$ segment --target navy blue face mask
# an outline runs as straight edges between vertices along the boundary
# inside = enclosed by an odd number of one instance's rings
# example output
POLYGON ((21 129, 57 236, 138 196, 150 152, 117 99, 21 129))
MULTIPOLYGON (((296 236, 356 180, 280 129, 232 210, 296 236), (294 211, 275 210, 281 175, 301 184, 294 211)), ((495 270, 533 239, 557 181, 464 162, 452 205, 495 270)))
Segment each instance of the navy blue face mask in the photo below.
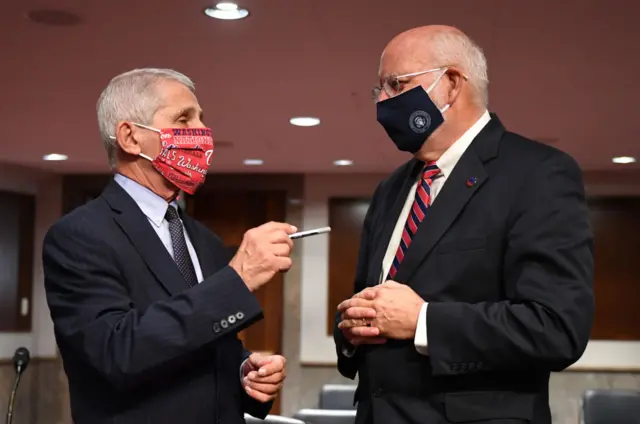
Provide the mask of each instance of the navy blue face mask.
MULTIPOLYGON (((424 143, 435 130, 444 122, 443 113, 449 108, 448 104, 441 110, 436 106, 422 86, 418 86, 408 91, 377 103, 377 119, 399 150, 414 153, 418 152, 424 143)), ((430 91, 440 78, 439 77, 429 89, 430 91)))

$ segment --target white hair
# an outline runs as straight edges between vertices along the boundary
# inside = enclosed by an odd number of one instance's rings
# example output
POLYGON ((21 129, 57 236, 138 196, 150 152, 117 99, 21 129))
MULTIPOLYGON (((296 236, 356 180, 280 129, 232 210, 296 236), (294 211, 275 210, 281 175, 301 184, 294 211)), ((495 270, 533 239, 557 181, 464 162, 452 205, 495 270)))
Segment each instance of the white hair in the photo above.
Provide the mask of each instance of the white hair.
POLYGON ((434 63, 440 66, 450 65, 459 66, 466 75, 471 86, 472 86, 478 100, 479 106, 487 108, 488 104, 488 87, 489 83, 487 62, 484 54, 482 50, 476 43, 463 33, 458 31, 443 30, 437 32, 432 36, 431 43, 434 63))
POLYGON ((191 79, 176 71, 169 69, 146 68, 142 69, 136 69, 119 75, 112 79, 100 96, 97 105, 97 111, 98 123, 101 137, 108 155, 109 161, 112 168, 116 166, 116 158, 117 144, 114 138, 117 125, 120 121, 132 121, 146 125, 150 124, 156 111, 160 106, 160 99, 155 90, 159 82, 167 80, 177 81, 195 92, 195 86, 191 79))

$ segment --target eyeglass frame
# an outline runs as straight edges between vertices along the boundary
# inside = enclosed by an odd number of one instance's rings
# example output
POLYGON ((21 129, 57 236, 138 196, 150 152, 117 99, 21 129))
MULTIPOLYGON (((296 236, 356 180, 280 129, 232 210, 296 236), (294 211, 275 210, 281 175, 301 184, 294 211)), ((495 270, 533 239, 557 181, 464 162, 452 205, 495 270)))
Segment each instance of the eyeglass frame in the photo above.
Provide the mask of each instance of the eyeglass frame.
MULTIPOLYGON (((401 83, 400 79, 409 78, 407 81, 402 81, 402 83, 409 83, 414 78, 429 73, 444 71, 443 74, 434 81, 427 91, 430 91, 443 75, 444 76, 449 69, 453 68, 453 66, 448 65, 440 67, 396 76, 390 76, 386 78, 382 85, 374 86, 372 89, 372 100, 377 101, 383 89, 389 98, 393 97, 398 94, 400 94, 399 89, 394 89, 395 94, 390 94, 386 87, 389 80, 393 80, 397 84, 401 83)), ((461 73, 462 77, 468 82, 468 76, 461 73)))

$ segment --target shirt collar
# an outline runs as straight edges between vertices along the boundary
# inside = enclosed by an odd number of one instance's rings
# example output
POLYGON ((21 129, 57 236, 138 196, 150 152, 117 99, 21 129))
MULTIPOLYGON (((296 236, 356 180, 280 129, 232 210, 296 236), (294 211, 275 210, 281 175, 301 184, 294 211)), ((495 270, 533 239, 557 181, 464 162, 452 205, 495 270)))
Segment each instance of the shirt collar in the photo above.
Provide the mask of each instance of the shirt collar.
POLYGON ((489 112, 485 110, 483 114, 458 140, 446 150, 436 163, 442 175, 448 177, 459 160, 468 147, 480 132, 491 119, 489 112))
MULTIPOLYGON (((114 180, 131 196, 143 213, 156 227, 160 227, 165 217, 166 212, 169 205, 164 199, 145 187, 133 180, 121 174, 116 174, 114 180)), ((175 200, 170 204, 177 208, 175 200)))

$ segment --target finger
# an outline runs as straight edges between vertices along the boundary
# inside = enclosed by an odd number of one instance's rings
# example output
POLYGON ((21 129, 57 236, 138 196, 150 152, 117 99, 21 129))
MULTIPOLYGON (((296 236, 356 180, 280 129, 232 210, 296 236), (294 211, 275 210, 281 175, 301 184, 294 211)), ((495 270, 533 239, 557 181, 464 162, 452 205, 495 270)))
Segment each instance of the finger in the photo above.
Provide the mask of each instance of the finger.
POLYGON ((260 367, 268 364, 273 363, 278 365, 282 368, 284 368, 286 364, 286 359, 284 356, 280 355, 261 355, 260 367))
POLYGON ((287 257, 289 256, 291 251, 292 245, 285 243, 278 243, 276 244, 271 244, 269 247, 270 251, 276 256, 283 257, 287 257))
POLYGON ((273 357, 273 359, 268 362, 264 362, 259 366, 258 374, 260 377, 264 377, 272 375, 277 373, 281 373, 284 368, 284 364, 282 360, 276 359, 279 357, 273 357))
POLYGON ((253 368, 258 369, 263 359, 263 355, 262 355, 258 353, 252 353, 248 358, 249 363, 253 368))
POLYGON ((358 294, 358 298, 359 298, 370 301, 374 300, 378 295, 380 290, 378 289, 370 288, 372 289, 366 289, 361 292, 358 294))
POLYGON ((272 244, 286 244, 293 247, 293 240, 290 238, 288 233, 280 230, 281 231, 276 231, 268 233, 268 235, 264 238, 272 244))
POLYGON ((354 327, 350 328, 351 333, 355 336, 358 337, 376 337, 380 335, 380 330, 376 327, 356 326, 358 327, 354 327))
POLYGON ((274 256, 273 261, 272 259, 274 268, 280 271, 286 271, 290 269, 292 265, 292 259, 289 257, 285 257, 287 256, 282 257, 274 256))
POLYGON ((362 319, 347 319, 343 321, 342 321, 338 324, 338 328, 342 330, 346 330, 357 327, 372 327, 372 324, 370 320, 362 319))
POLYGON ((353 346, 357 346, 365 344, 383 344, 387 342, 387 338, 377 337, 355 337, 349 341, 353 346))
POLYGON ((253 371, 249 373, 245 377, 248 381, 265 384, 265 383, 270 384, 277 384, 282 382, 286 378, 286 374, 283 372, 276 373, 268 376, 263 377, 259 375, 257 371, 253 371))
POLYGON ((346 311, 348 308, 355 307, 372 307, 371 301, 363 298, 352 297, 352 298, 346 300, 342 302, 338 306, 338 310, 342 312, 346 311))
POLYGON ((245 387, 249 387, 252 391, 262 393, 269 396, 275 395, 281 388, 281 384, 277 383, 276 384, 260 383, 252 381, 247 381, 245 387))
POLYGON ((269 222, 262 225, 258 228, 266 233, 269 233, 279 231, 283 231, 287 234, 292 234, 297 232, 297 227, 287 223, 275 222, 269 222))
POLYGON ((386 280, 381 286, 392 288, 400 286, 404 286, 404 285, 392 280, 386 280))
POLYGON ((376 310, 372 308, 368 307, 351 307, 343 312, 343 319, 372 319, 376 317, 376 310))
POLYGON ((248 395, 254 399, 262 403, 265 403, 270 401, 274 399, 276 397, 273 395, 269 395, 258 391, 253 389, 249 386, 245 386, 245 390, 248 395))

